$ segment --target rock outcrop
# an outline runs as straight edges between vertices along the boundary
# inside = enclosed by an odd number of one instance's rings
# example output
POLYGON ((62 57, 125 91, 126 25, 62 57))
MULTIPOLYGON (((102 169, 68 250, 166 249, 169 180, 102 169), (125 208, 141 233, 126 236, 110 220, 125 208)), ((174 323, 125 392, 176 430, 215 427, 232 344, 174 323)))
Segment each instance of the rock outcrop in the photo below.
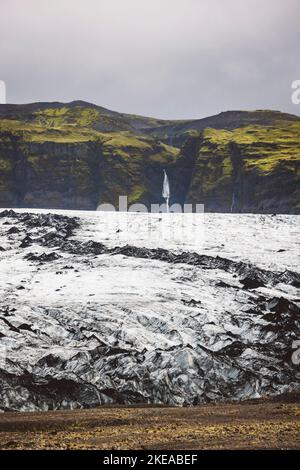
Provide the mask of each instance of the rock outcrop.
POLYGON ((128 203, 158 204, 163 203, 161 196, 163 169, 167 169, 171 186, 171 203, 184 203, 203 204, 208 212, 300 213, 300 118, 283 113, 268 111, 246 112, 230 112, 202 120, 173 122, 122 114, 82 102, 74 102, 67 105, 56 103, 38 103, 30 105, 0 105, 0 207, 26 207, 79 209, 94 210, 102 203, 110 203, 117 207, 119 195, 128 196, 128 203))

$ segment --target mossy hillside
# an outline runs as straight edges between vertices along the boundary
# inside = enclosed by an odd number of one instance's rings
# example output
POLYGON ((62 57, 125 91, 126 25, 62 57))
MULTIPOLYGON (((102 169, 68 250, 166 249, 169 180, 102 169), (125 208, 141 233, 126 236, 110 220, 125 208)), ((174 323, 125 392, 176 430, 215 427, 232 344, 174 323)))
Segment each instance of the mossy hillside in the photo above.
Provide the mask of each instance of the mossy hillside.
POLYGON ((95 130, 83 127, 82 128, 71 125, 53 126, 53 127, 36 123, 4 119, 0 119, 0 139, 3 139, 9 132, 12 136, 21 137, 24 142, 50 142, 65 143, 88 142, 95 141, 103 139, 103 135, 95 130))
MULTIPOLYGON (((101 202, 111 202, 117 204, 119 195, 128 195, 129 203, 142 202, 148 204, 161 202, 162 169, 167 168, 171 181, 173 202, 204 202, 209 210, 230 211, 233 190, 236 186, 240 206, 236 210, 276 211, 276 207, 284 212, 290 209, 299 211, 299 117, 265 111, 252 113, 234 112, 226 113, 204 120, 206 124, 211 121, 213 127, 202 130, 190 126, 191 121, 179 121, 167 124, 180 133, 183 144, 181 149, 175 148, 176 136, 166 130, 166 122, 150 118, 126 115, 109 111, 92 105, 77 102, 69 105, 54 104, 14 105, 0 105, 0 171, 1 205, 28 205, 46 207, 94 208, 101 202), (149 126, 159 126, 166 137, 165 144, 148 134, 149 126), (245 126, 236 126, 240 122, 247 122, 245 126), (216 128, 225 122, 226 128, 216 128), (258 208, 262 200, 265 206, 258 208)), ((193 122, 198 127, 203 125, 203 120, 193 122)))
POLYGON ((109 115, 103 114, 98 110, 94 108, 78 106, 69 108, 71 107, 66 107, 55 109, 51 108, 40 110, 32 115, 33 122, 48 127, 61 128, 67 126, 80 127, 80 128, 84 127, 102 132, 127 131, 125 130, 132 131, 133 130, 132 126, 120 116, 116 115, 111 116, 109 115))
POLYGON ((57 208, 64 208, 62 207, 74 208, 78 205, 83 205, 88 209, 92 209, 96 205, 98 190, 98 163, 100 151, 97 143, 89 142, 66 143, 48 142, 42 143, 32 142, 27 144, 26 149, 23 149, 24 167, 24 178, 26 182, 26 190, 24 194, 23 205, 27 206, 34 207, 38 200, 39 207, 49 207, 50 202, 57 208))
POLYGON ((41 125, 47 128, 69 126, 86 127, 103 132, 130 131, 140 133, 145 130, 172 123, 174 121, 168 121, 136 115, 115 112, 92 104, 81 101, 66 103, 68 104, 53 102, 55 103, 36 103, 25 105, 0 105, 0 119, 8 119, 41 125))
POLYGON ((0 140, 0 205, 8 207, 12 206, 15 199, 14 195, 15 191, 15 186, 14 182, 16 179, 15 149, 14 145, 10 140, 8 135, 1 137, 0 140))
POLYGON ((92 209, 97 205, 98 181, 95 181, 98 163, 103 136, 96 131, 86 128, 82 128, 66 125, 49 128, 41 124, 1 119, 0 124, 0 146, 7 169, 6 174, 1 173, 0 182, 2 189, 4 185, 9 187, 14 202, 10 205, 24 205, 30 207, 66 207, 75 208, 79 206, 92 209))
POLYGON ((6 158, 0 155, 0 176, 1 174, 0 183, 0 192, 5 191, 9 191, 11 188, 10 181, 12 177, 13 171, 13 165, 11 161, 10 161, 6 158))
POLYGON ((58 109, 52 108, 45 109, 37 111, 33 115, 35 122, 46 127, 60 127, 70 125, 81 127, 92 127, 99 118, 100 113, 94 109, 84 108, 78 107, 71 109, 67 107, 63 107, 58 109))
POLYGON ((233 130, 248 125, 269 126, 276 122, 300 122, 300 117, 277 111, 266 110, 246 111, 229 111, 205 118, 198 119, 165 120, 156 118, 116 112, 84 101, 76 101, 68 103, 36 103, 20 105, 0 105, 0 119, 10 119, 30 123, 39 124, 48 128, 65 126, 86 127, 102 132, 130 131, 134 133, 146 133, 170 145, 180 147, 192 133, 202 131, 208 128, 233 130))
MULTIPOLYGON (((6 168, 6 173, 2 172, 1 182, 3 191, 8 186, 14 188, 19 195, 15 178, 16 167, 20 167, 20 160, 22 160, 24 176, 23 205, 46 207, 59 207, 95 209, 100 202, 112 202, 117 205, 119 195, 128 195, 129 204, 136 202, 149 203, 153 193, 161 194, 157 185, 162 183, 157 178, 163 177, 162 167, 175 163, 179 150, 157 142, 151 137, 133 134, 127 131, 110 133, 103 133, 87 127, 80 127, 60 122, 50 127, 46 124, 2 119, 0 123, 0 141, 4 154, 2 166, 6 168), (8 152, 9 146, 12 146, 12 151, 8 152)), ((59 119, 64 116, 64 109, 55 114, 59 119)))
POLYGON ((148 137, 141 137, 137 138, 125 133, 110 135, 103 144, 102 149, 103 159, 101 165, 101 172, 103 176, 101 197, 99 202, 106 202, 118 205, 119 196, 128 195, 128 204, 139 203, 143 203, 149 205, 152 203, 161 203, 161 189, 163 174, 162 169, 174 165, 180 153, 178 149, 157 142, 153 139, 148 137))
POLYGON ((208 209, 219 207, 220 210, 229 211, 232 204, 234 190, 240 205, 237 211, 247 208, 253 210, 261 203, 261 211, 268 211, 281 201, 283 211, 287 211, 287 206, 291 205, 297 213, 299 209, 299 193, 296 189, 300 187, 300 122, 278 122, 270 126, 251 125, 230 131, 226 130, 205 129, 202 134, 188 195, 188 201, 205 203, 208 209))
POLYGON ((239 148, 243 159, 243 163, 246 167, 255 168, 264 173, 271 172, 282 162, 287 165, 293 166, 295 162, 299 162, 300 156, 300 122, 279 122, 271 126, 261 126, 255 125, 247 126, 231 131, 208 129, 204 132, 204 136, 209 142, 217 147, 219 152, 226 149, 229 143, 235 143, 239 148))
POLYGON ((163 141, 179 147, 183 145, 187 138, 193 136, 197 133, 201 132, 208 128, 220 130, 229 130, 239 129, 245 126, 257 126, 262 127, 271 126, 277 123, 300 123, 300 117, 278 111, 264 110, 257 110, 253 111, 231 111, 221 112, 220 114, 200 119, 180 121, 176 121, 150 129, 148 132, 155 137, 163 141))
POLYGON ((228 191, 228 187, 232 185, 233 166, 229 149, 228 131, 217 131, 209 129, 202 134, 197 156, 195 160, 193 172, 186 201, 196 203, 204 203, 209 206, 212 203, 220 207, 224 205, 230 208, 231 195, 231 191, 228 191))

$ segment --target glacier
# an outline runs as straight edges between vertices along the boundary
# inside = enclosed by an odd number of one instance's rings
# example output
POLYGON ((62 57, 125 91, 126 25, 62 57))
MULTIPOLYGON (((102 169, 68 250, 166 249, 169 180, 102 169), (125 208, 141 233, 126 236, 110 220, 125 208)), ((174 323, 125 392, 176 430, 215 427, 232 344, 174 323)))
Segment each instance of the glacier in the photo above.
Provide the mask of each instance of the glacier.
POLYGON ((93 407, 105 404, 160 404, 185 406, 224 400, 240 400, 276 395, 300 390, 300 369, 292 360, 294 342, 300 339, 300 283, 299 264, 300 216, 235 214, 160 214, 8 209, 0 212, 0 410, 28 411, 93 407))

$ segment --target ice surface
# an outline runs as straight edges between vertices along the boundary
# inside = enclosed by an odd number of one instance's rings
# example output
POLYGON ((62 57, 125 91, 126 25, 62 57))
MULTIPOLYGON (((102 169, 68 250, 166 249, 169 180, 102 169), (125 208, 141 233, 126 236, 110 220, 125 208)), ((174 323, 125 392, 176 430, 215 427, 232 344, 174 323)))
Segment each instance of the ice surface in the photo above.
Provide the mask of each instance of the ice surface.
POLYGON ((26 220, 14 216, 0 217, 0 288, 1 294, 0 317, 0 352, 6 357, 0 361, 0 408, 25 410, 88 406, 111 402, 136 403, 194 404, 211 400, 238 399, 281 393, 299 388, 299 369, 291 362, 293 340, 299 339, 299 286, 296 280, 299 269, 300 216, 286 216, 223 214, 140 214, 36 210, 17 210, 17 214, 31 213, 26 220), (164 258, 171 253, 197 253, 234 261, 235 265, 214 267, 209 260, 202 263, 173 262, 164 258), (43 219, 50 212, 78 219, 78 227, 67 234, 60 222, 43 219), (255 289, 243 288, 242 277, 249 263, 250 276, 263 273, 264 283, 255 289), (76 254, 76 248, 92 240, 105 245, 100 255, 85 249, 84 254, 76 254), (132 246, 131 255, 119 254, 111 249, 128 244, 132 246), (166 253, 146 252, 142 257, 137 247, 168 249, 166 253), (50 233, 62 237, 51 242, 43 236, 50 233), (27 234, 32 240, 26 247, 19 247, 27 234), (60 256, 47 262, 47 256, 54 253, 60 256), (18 227, 19 233, 7 233, 11 227, 18 227), (36 261, 29 260, 34 253, 36 261))

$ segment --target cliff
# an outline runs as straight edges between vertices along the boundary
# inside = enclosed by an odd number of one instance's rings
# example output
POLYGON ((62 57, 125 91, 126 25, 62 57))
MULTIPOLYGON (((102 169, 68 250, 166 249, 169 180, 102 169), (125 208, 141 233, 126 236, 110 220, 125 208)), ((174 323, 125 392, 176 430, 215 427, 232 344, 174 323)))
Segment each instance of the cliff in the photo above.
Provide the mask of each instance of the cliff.
MULTIPOLYGON (((199 137, 192 138, 186 143, 176 165, 182 166, 182 172, 189 157, 191 169, 186 173, 185 186, 179 190, 178 195, 185 194, 185 202, 195 203, 202 201, 205 205, 205 210, 215 212, 293 213, 300 214, 300 122, 278 122, 270 126, 249 125, 231 131, 208 129, 204 130, 199 137)), ((178 182, 179 188, 182 183, 178 176, 178 182)))
POLYGON ((244 112, 234 111, 195 121, 168 121, 119 113, 82 102, 74 102, 69 104, 55 103, 38 103, 27 105, 0 105, 0 207, 25 207, 87 209, 94 210, 101 203, 112 203, 117 206, 119 195, 128 195, 128 203, 141 202, 148 206, 152 203, 161 203, 162 169, 166 168, 170 178, 172 196, 171 202, 204 203, 206 211, 229 212, 261 212, 300 213, 300 117, 271 111, 244 112))

